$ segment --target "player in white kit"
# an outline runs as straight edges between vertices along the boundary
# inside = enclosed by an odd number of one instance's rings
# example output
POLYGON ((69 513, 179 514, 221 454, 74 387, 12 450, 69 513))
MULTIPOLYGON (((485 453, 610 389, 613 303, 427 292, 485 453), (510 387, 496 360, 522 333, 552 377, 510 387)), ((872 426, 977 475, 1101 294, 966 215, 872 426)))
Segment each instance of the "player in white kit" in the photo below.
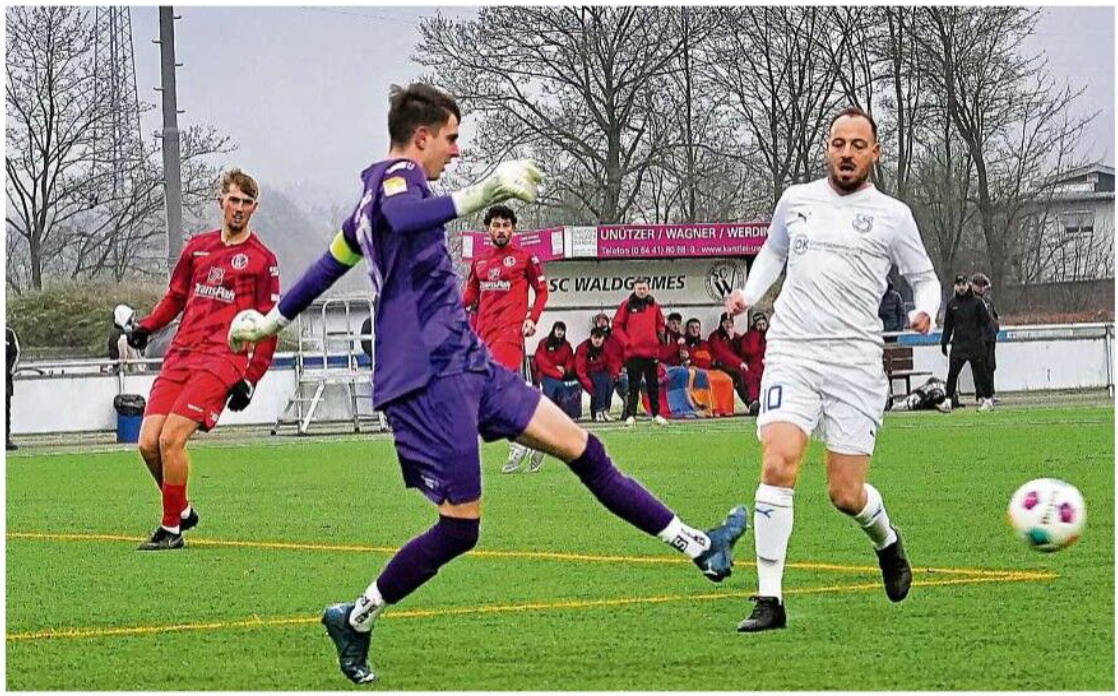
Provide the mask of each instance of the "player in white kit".
POLYGON ((895 264, 914 290, 915 310, 909 314, 911 328, 922 333, 930 332, 940 304, 940 286, 908 205, 880 192, 867 180, 880 153, 875 124, 869 113, 850 107, 833 118, 827 144, 827 178, 788 188, 777 204, 766 241, 753 266, 744 290, 735 291, 726 301, 726 310, 736 316, 760 300, 787 265, 787 276, 776 301, 768 341, 757 425, 763 453, 761 484, 756 491, 755 532, 759 588, 752 614, 737 626, 744 633, 785 627, 786 616, 782 595, 782 578, 793 521, 794 486, 811 435, 825 443, 829 496, 836 508, 853 518, 871 540, 878 556, 886 593, 894 603, 905 599, 911 584, 911 572, 898 531, 891 524, 880 493, 865 480, 889 389, 882 362, 883 326, 876 311, 891 267, 895 264))

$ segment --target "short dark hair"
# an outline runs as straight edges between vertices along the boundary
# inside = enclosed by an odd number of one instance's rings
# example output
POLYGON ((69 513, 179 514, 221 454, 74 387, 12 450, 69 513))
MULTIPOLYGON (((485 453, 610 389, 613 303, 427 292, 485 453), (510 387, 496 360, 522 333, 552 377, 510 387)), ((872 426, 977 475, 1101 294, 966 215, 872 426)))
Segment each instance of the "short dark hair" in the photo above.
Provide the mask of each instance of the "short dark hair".
POLYGON ((701 320, 695 317, 693 317, 688 319, 685 326, 688 327, 693 324, 697 324, 701 326, 701 320))
POLYGON ((677 320, 682 321, 682 315, 677 312, 673 312, 667 315, 667 321, 677 320))
POLYGON ((878 131, 876 122, 870 113, 858 107, 850 106, 837 113, 831 120, 828 129, 828 134, 838 119, 845 117, 851 117, 864 118, 870 123, 874 140, 876 143, 878 135, 878 131))
POLYGON ((650 279, 647 275, 635 278, 634 285, 639 284, 644 284, 651 285, 650 279))
POLYGON ((484 223, 487 228, 494 219, 510 220, 514 227, 517 223, 517 218, 515 212, 509 207, 502 204, 498 204, 489 208, 484 218, 484 223))
POLYGON ((461 115, 458 105, 452 96, 430 85, 422 83, 413 83, 404 88, 393 84, 391 88, 389 100, 390 106, 388 120, 390 139, 393 145, 405 146, 420 126, 438 129, 447 123, 451 114, 461 122, 461 115))
POLYGON ((594 327, 590 333, 591 338, 605 338, 605 334, 604 330, 599 327, 594 327))

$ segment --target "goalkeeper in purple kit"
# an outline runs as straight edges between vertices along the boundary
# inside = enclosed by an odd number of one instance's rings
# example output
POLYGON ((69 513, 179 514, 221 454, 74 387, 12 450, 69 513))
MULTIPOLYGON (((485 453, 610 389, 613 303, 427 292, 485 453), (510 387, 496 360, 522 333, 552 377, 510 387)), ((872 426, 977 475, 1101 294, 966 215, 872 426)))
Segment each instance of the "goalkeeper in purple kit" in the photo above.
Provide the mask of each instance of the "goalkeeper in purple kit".
POLYGON ((355 602, 329 606, 321 619, 336 647, 341 671, 355 683, 370 683, 376 678, 368 662, 371 630, 377 617, 434 577, 444 565, 475 547, 479 537, 482 493, 478 433, 487 441, 509 439, 560 458, 607 509, 649 535, 656 536, 692 559, 709 579, 718 582, 731 575, 733 545, 747 528, 745 507, 736 507, 719 527, 705 532, 688 526, 660 501, 614 466, 601 443, 508 369, 497 364, 469 326, 446 240, 445 223, 507 199, 534 200, 542 174, 531 161, 504 162, 484 181, 448 195, 433 195, 428 186, 458 154, 459 108, 452 97, 424 83, 392 88, 388 121, 391 145, 388 157, 363 171, 364 196, 327 251, 266 316, 250 309, 233 321, 229 343, 239 348, 274 335, 364 257, 375 296, 374 407, 387 413, 406 487, 419 489, 438 509, 436 524, 403 546, 355 602))

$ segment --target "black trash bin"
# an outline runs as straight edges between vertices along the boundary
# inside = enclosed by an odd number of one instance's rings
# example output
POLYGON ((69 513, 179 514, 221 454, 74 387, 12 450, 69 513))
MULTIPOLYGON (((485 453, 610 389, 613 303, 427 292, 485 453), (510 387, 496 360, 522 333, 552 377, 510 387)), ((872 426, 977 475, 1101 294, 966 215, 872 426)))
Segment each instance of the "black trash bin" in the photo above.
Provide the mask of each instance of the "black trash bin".
POLYGON ((113 405, 117 415, 117 443, 134 443, 138 442, 143 415, 147 403, 143 396, 134 394, 121 394, 114 397, 113 405))

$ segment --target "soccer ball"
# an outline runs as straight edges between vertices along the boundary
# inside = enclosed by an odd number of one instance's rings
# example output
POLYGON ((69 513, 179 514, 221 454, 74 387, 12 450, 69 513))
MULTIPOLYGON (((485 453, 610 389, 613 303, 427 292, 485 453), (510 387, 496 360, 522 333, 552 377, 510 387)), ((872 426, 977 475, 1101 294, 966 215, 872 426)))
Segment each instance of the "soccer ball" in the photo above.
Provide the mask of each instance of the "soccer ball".
POLYGON ((249 338, 260 331, 263 318, 259 312, 250 309, 239 312, 231 322, 228 337, 229 346, 236 354, 244 351, 250 342, 249 338))
POLYGON ((1022 486, 1014 493, 1008 508, 1008 520, 1020 538, 1037 551, 1054 552, 1070 546, 1080 537, 1086 520, 1086 509, 1083 497, 1073 485, 1058 479, 1044 478, 1031 481, 1022 486))

